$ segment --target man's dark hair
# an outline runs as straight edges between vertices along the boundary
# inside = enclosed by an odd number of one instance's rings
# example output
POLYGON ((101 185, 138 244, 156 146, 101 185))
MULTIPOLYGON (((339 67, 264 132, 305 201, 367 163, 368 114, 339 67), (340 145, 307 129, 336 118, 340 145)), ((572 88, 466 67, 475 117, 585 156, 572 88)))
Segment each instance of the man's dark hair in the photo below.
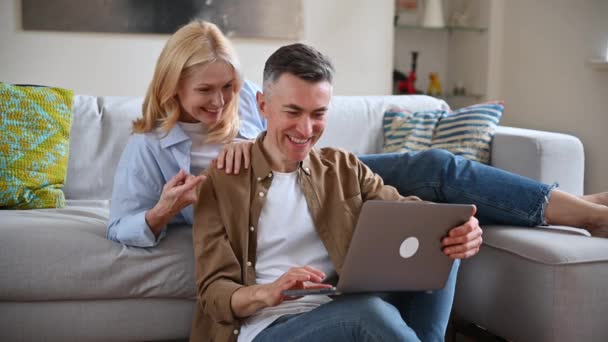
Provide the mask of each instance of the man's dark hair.
POLYGON ((332 84, 333 78, 334 68, 329 58, 324 55, 312 47, 301 43, 297 43, 281 47, 269 57, 265 64, 263 78, 265 92, 268 86, 278 80, 281 75, 285 73, 289 73, 301 79, 311 82, 327 81, 332 84))

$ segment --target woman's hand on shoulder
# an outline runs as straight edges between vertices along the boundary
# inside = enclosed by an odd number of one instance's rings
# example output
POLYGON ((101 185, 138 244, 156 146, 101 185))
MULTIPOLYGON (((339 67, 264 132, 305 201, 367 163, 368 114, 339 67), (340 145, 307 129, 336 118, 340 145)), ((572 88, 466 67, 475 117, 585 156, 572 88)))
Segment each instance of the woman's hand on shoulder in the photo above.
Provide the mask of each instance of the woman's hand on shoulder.
POLYGON ((254 142, 250 140, 240 140, 225 144, 218 156, 215 164, 218 169, 224 169, 227 174, 239 174, 242 169, 248 169, 250 166, 251 148, 254 142))
POLYGON ((151 209, 147 211, 145 217, 148 224, 154 233, 158 235, 162 227, 167 223, 184 208, 196 202, 198 195, 197 188, 201 183, 205 181, 207 177, 203 175, 196 176, 188 174, 181 169, 177 174, 164 185, 160 198, 156 205, 151 209))

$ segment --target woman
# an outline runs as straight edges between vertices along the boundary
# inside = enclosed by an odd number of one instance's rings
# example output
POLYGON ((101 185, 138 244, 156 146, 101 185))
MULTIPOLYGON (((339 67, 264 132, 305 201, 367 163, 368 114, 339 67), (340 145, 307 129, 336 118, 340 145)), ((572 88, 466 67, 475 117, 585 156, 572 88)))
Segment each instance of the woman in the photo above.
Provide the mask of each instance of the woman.
MULTIPOLYGON (((107 237, 112 240, 133 246, 148 247, 156 245, 166 233, 166 226, 170 223, 192 224, 192 205, 197 199, 196 188, 206 178, 199 174, 220 154, 220 165, 226 157, 230 164, 235 160, 235 173, 239 170, 241 159, 248 168, 250 142, 232 142, 237 135, 239 126, 238 107, 238 95, 241 90, 245 107, 254 105, 247 102, 247 98, 255 98, 255 88, 250 83, 243 84, 236 55, 231 44, 216 26, 210 23, 195 21, 183 27, 170 37, 158 59, 153 78, 143 103, 143 117, 135 121, 132 128, 134 133, 124 151, 116 171, 107 237)), ((228 173, 233 165, 226 165, 228 173)))

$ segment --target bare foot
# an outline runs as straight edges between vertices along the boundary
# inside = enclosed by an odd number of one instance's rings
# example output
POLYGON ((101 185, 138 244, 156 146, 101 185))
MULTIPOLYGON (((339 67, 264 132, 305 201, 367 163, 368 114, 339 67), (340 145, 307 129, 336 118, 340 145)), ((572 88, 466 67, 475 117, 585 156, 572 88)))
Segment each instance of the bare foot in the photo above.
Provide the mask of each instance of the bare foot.
POLYGON ((592 236, 597 237, 608 238, 608 207, 603 207, 599 206, 599 211, 596 211, 596 214, 594 218, 592 218, 586 228, 592 236))
POLYGON ((599 193, 581 196, 581 198, 589 202, 606 206, 608 206, 608 192, 601 192, 599 193))

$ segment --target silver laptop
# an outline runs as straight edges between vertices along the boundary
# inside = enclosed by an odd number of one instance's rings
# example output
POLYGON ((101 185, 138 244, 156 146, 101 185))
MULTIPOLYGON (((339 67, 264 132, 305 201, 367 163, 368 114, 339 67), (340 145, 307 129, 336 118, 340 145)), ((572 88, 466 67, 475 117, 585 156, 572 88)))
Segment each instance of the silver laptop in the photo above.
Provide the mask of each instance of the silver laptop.
POLYGON ((366 201, 363 205, 342 269, 338 284, 332 288, 293 290, 282 291, 284 295, 291 296, 316 295, 337 295, 343 293, 409 291, 437 290, 445 286, 452 267, 453 261, 442 252, 441 239, 446 236, 449 230, 466 222, 473 213, 473 205, 385 201, 366 201))

